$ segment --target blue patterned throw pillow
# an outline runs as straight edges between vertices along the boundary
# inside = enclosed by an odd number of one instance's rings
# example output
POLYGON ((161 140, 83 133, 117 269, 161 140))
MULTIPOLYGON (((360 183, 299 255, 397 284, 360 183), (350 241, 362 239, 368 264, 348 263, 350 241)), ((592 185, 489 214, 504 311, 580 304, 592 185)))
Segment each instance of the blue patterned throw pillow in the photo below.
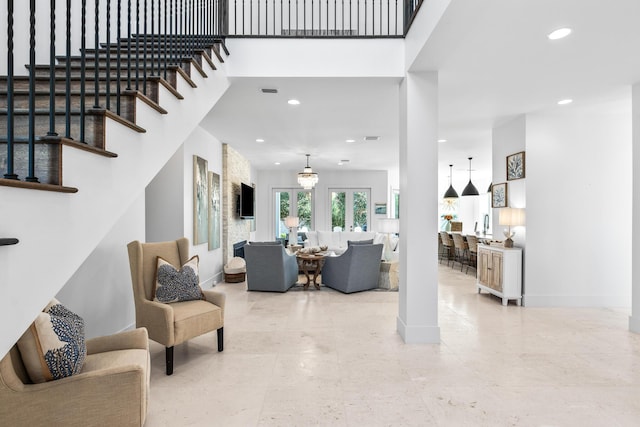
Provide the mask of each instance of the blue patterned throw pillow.
POLYGON ((199 283, 198 267, 199 257, 196 255, 189 260, 178 270, 171 264, 159 256, 157 262, 156 283, 155 290, 155 300, 165 303, 204 299, 199 283))
POLYGON ((45 308, 18 341, 18 345, 24 365, 31 380, 35 383, 40 383, 70 376, 79 373, 83 366, 86 355, 86 346, 84 332, 84 322, 82 318, 69 310, 57 301, 53 299, 45 308))

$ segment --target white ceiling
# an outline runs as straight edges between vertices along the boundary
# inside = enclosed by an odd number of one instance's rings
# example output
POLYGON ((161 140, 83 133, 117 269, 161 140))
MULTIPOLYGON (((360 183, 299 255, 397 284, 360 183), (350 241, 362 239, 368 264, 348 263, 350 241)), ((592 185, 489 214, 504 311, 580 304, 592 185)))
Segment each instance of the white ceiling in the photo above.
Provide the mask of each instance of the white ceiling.
MULTIPOLYGON (((629 93, 630 85, 640 81, 640 0, 452 0, 440 23, 412 67, 412 71, 437 70, 439 74, 439 136, 448 142, 439 144, 439 172, 446 180, 449 162, 455 164, 454 170, 468 170, 467 157, 474 156, 473 169, 490 174, 491 160, 491 130, 494 125, 517 115, 556 108, 569 108, 619 99, 629 93), (545 35, 561 26, 574 29, 570 37, 550 42, 545 35), (574 99, 573 105, 561 107, 555 103, 564 98, 574 99)), ((390 79, 276 79, 242 79, 235 82, 205 120, 203 126, 240 152, 258 169, 302 169, 306 153, 312 154, 310 165, 317 171, 343 168, 380 170, 385 169, 398 170, 398 82, 390 79), (291 107, 285 100, 295 97, 301 101, 301 106, 291 107), (262 94, 260 88, 278 88, 279 94, 262 94), (364 142, 363 138, 369 135, 381 136, 378 142, 364 142), (337 166, 340 159, 350 159, 349 165, 337 166), (265 143, 256 143, 256 137, 265 139, 265 143), (348 138, 356 139, 356 143, 345 143, 348 138)))

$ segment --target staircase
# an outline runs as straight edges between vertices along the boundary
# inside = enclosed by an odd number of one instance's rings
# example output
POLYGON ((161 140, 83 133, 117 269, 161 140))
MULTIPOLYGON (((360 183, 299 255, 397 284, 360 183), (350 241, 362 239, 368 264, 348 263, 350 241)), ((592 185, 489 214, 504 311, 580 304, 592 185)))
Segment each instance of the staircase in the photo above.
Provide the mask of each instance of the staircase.
POLYGON ((79 56, 56 53, 54 65, 28 63, 25 75, 0 76, 0 238, 0 284, 7 307, 1 314, 0 354, 4 354, 15 342, 46 303, 59 291, 128 208, 144 194, 144 189, 230 86, 223 69, 229 53, 222 38, 196 34, 198 18, 194 16, 190 32, 183 34, 135 34, 79 51, 79 56), (120 65, 113 59, 120 56, 120 65))

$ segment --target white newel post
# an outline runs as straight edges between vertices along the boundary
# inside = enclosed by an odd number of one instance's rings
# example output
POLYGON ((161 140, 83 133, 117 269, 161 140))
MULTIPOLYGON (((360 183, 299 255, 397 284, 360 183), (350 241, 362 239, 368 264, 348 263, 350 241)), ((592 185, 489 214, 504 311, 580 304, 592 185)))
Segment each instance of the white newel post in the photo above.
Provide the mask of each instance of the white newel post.
POLYGON ((632 236, 631 240, 632 250, 632 300, 631 315, 629 319, 629 329, 634 332, 640 333, 640 228, 640 83, 636 83, 632 89, 632 174, 633 178, 632 187, 632 236))
POLYGON ((437 210, 438 105, 438 76, 436 72, 422 72, 420 73, 407 73, 400 87, 400 254, 399 313, 397 319, 397 330, 406 343, 440 343, 438 319, 437 210))

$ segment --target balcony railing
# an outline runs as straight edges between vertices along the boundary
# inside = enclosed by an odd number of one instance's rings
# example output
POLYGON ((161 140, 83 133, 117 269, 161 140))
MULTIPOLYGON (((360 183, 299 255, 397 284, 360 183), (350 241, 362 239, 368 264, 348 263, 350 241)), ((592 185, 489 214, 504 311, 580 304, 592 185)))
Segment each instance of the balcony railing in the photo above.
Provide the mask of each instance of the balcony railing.
POLYGON ((223 28, 225 35, 241 37, 403 37, 414 14, 422 0, 218 0, 223 4, 218 10, 223 11, 223 28))

